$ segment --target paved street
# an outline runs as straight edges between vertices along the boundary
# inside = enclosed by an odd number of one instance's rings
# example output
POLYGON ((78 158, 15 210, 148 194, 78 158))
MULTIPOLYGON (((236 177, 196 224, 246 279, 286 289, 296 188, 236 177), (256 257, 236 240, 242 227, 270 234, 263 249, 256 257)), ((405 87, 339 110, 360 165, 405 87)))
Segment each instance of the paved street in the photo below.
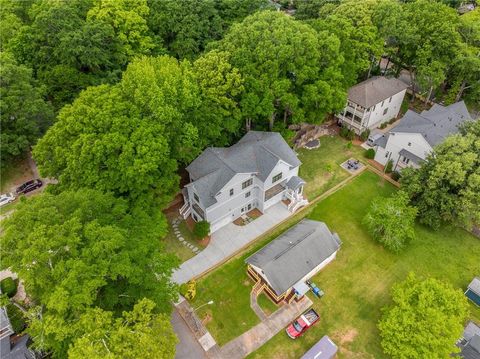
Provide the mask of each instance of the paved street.
POLYGON ((203 273, 221 262, 239 250, 270 229, 276 226, 282 221, 292 215, 288 210, 284 203, 280 202, 268 209, 263 215, 252 222, 244 226, 238 226, 232 223, 228 224, 212 234, 211 240, 208 246, 199 254, 185 262, 173 273, 172 280, 179 284, 184 283, 191 279, 203 273))
POLYGON ((175 332, 179 340, 179 342, 176 347, 176 352, 175 359, 206 359, 204 351, 190 330, 185 322, 175 309, 172 314, 171 322, 173 326, 175 332))

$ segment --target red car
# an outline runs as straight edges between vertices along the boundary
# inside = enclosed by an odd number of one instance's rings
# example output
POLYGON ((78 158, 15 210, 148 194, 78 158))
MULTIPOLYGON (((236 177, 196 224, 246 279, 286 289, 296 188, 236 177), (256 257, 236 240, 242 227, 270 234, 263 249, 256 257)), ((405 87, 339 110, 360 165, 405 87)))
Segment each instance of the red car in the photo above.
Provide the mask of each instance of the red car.
POLYGON ((286 328, 286 333, 290 338, 295 339, 301 335, 318 321, 320 317, 319 317, 318 313, 316 313, 314 309, 310 309, 304 313, 286 328))

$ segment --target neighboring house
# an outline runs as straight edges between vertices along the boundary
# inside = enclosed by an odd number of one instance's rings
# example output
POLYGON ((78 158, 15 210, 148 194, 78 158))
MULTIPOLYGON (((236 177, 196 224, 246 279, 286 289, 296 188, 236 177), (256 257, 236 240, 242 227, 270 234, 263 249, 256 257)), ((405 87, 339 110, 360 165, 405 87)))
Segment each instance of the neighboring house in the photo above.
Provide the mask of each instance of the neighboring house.
POLYGON ((300 359, 333 359, 336 355, 338 348, 336 344, 326 335, 320 339, 310 350, 303 355, 300 359))
POLYGON ((279 133, 250 131, 238 143, 227 148, 208 148, 186 168, 190 177, 190 183, 183 188, 184 205, 180 210, 181 215, 186 219, 190 214, 195 221, 207 220, 210 224, 210 230, 213 232, 233 221, 237 218, 256 208, 261 212, 265 212, 271 206, 283 200, 288 200, 288 209, 292 212, 309 202, 302 197, 304 181, 297 175, 301 163, 295 153, 288 145, 279 133))
POLYGON ((254 287, 259 293, 262 289, 277 304, 283 301, 289 303, 302 297, 309 289, 305 282, 316 274, 336 257, 337 252, 341 245, 341 241, 337 234, 330 232, 325 223, 313 220, 304 219, 297 224, 251 256, 246 259, 248 275, 256 282, 254 287))
POLYGON ((470 320, 467 325, 464 329, 463 337, 457 342, 457 346, 462 351, 458 354, 453 355, 456 357, 460 357, 466 359, 480 359, 480 326, 470 320))
POLYGON ((400 170, 406 167, 419 167, 421 164, 432 151, 434 146, 442 142, 446 137, 459 131, 459 125, 472 119, 463 101, 447 106, 443 106, 435 104, 428 110, 418 113, 408 110, 398 124, 381 137, 375 140, 374 145, 376 152, 374 160, 385 166, 389 160, 393 160, 393 170, 400 170))
POLYGON ((478 306, 480 306, 480 277, 475 277, 468 286, 467 290, 465 292, 465 296, 478 306))
POLYGON ((5 307, 0 308, 0 359, 35 359, 35 355, 33 351, 28 349, 29 335, 15 336, 8 317, 7 312, 5 307))
POLYGON ((337 114, 338 121, 342 126, 346 126, 353 129, 358 135, 366 130, 371 130, 392 119, 397 117, 401 107, 408 85, 401 81, 395 78, 389 78, 382 76, 373 77, 354 86, 349 89, 347 103, 342 113, 337 114))

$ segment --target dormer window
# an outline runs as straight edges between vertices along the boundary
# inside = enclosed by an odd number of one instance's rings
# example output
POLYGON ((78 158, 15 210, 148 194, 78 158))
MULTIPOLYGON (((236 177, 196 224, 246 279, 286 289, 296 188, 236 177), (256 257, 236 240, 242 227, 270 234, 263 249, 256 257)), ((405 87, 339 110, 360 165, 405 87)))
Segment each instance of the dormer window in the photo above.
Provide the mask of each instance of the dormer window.
POLYGON ((282 174, 280 171, 280 173, 272 177, 272 183, 274 183, 281 179, 282 178, 282 174))

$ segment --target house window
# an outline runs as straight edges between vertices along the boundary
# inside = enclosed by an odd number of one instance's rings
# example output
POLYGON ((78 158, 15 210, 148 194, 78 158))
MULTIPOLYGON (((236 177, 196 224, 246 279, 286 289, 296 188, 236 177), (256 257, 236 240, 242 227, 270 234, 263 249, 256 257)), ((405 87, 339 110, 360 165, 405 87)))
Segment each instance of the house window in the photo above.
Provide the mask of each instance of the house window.
POLYGON ((405 162, 403 163, 408 164, 410 160, 411 159, 409 159, 404 156, 403 157, 402 162, 405 162))
POLYGON ((198 221, 198 219, 196 215, 194 214, 192 214, 193 218, 197 223, 198 221))
POLYGON ((384 101, 382 101, 381 106, 382 108, 384 104, 384 101))
POLYGON ((385 158, 388 158, 389 154, 388 150, 385 154, 385 158))
POLYGON ((248 203, 247 209, 250 210, 251 210, 252 206, 251 202, 249 205, 248 203))
POLYGON ((248 198, 251 194, 251 192, 249 191, 245 193, 245 198, 248 198))
POLYGON ((411 146, 411 142, 410 143, 409 141, 408 146, 411 146))
POLYGON ((383 116, 384 115, 388 112, 388 108, 385 108, 383 112, 383 116))
POLYGON ((197 194, 195 193, 193 194, 195 201, 199 203, 199 198, 197 194))
POLYGON ((234 189, 233 188, 231 189, 230 190, 229 192, 231 197, 232 196, 234 195, 234 189))
POLYGON ((392 97, 389 98, 389 104, 392 100, 392 97))
POLYGON ((274 183, 281 179, 282 177, 282 173, 280 173, 272 177, 272 183, 274 183))
POLYGON ((372 108, 372 111, 374 111, 376 106, 375 104, 372 108))
POLYGON ((242 183, 242 189, 244 189, 252 185, 253 183, 253 179, 251 178, 246 181, 242 183))
POLYGON ((243 208, 245 207, 241 208, 241 213, 244 213, 245 212, 245 208, 243 208))

